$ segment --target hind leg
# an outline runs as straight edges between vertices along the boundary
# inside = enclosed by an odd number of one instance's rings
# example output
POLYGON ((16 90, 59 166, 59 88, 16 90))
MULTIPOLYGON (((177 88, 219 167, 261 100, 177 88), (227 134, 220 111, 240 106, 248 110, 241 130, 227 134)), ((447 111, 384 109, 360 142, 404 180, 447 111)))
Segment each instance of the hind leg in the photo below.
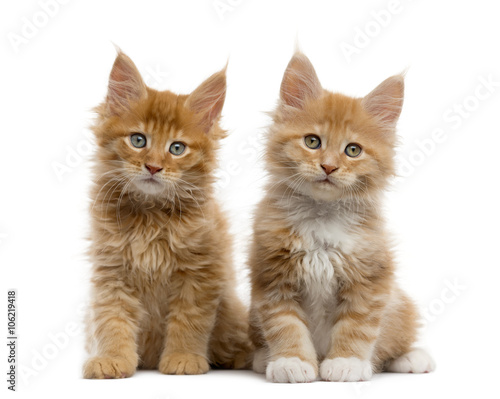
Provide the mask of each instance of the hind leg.
POLYGON ((425 350, 417 348, 403 355, 396 359, 391 361, 387 367, 386 370, 390 372, 405 373, 426 373, 434 371, 435 367, 435 362, 431 357, 425 350))
POLYGON ((393 297, 392 303, 388 304, 388 309, 392 309, 386 315, 383 321, 381 333, 376 345, 373 362, 377 371, 387 371, 405 373, 419 373, 430 372, 434 370, 435 366, 434 362, 430 356, 422 349, 415 349, 414 345, 417 338, 418 320, 418 313, 413 303, 402 291, 398 289, 393 297))

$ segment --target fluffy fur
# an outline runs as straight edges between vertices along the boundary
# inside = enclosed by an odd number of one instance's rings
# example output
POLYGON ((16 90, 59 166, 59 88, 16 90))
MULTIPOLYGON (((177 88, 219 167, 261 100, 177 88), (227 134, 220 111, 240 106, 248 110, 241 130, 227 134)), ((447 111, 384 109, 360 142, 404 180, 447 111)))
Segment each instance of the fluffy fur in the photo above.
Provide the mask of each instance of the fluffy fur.
POLYGON ((322 88, 311 63, 302 53, 296 53, 290 62, 283 78, 280 101, 266 143, 266 162, 270 177, 265 197, 259 205, 255 217, 253 244, 250 259, 252 290, 251 319, 251 336, 258 349, 254 361, 254 371, 266 372, 268 380, 276 382, 308 382, 318 378, 330 381, 357 381, 370 379, 373 372, 387 370, 405 372, 425 372, 434 369, 433 361, 425 352, 412 350, 417 335, 418 317, 414 304, 398 287, 395 281, 393 257, 381 212, 380 196, 394 172, 395 127, 403 102, 404 81, 401 75, 390 77, 364 98, 353 98, 329 92, 322 88), (321 139, 321 146, 315 150, 306 146, 305 137, 312 134, 321 139), (351 142, 362 148, 358 157, 349 157, 344 151, 351 142))
POLYGON ((190 95, 176 95, 168 91, 160 92, 147 88, 131 59, 119 51, 111 73, 106 101, 97 108, 98 117, 94 129, 98 145, 91 196, 92 240, 90 253, 93 265, 91 308, 87 326, 89 358, 83 368, 84 378, 119 378, 132 376, 137 368, 157 369, 166 374, 199 374, 209 371, 209 364, 226 368, 241 368, 247 365, 251 348, 248 332, 246 311, 234 292, 235 283, 231 266, 231 243, 225 218, 214 198, 212 189, 218 142, 226 134, 217 124, 225 97, 226 84, 225 69, 211 76, 190 95), (147 140, 145 148, 135 148, 130 141, 133 133, 142 133, 147 140), (180 142, 186 146, 185 151, 178 156, 169 152, 170 144, 180 142))

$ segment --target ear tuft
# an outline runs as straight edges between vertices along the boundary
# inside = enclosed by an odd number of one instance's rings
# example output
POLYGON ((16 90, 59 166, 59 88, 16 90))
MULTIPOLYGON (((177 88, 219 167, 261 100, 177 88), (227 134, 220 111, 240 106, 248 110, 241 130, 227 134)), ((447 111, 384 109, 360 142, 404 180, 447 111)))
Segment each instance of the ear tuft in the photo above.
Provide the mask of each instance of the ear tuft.
POLYGON ((207 79, 190 94, 186 101, 186 106, 189 108, 201 117, 201 123, 206 133, 208 133, 221 114, 225 99, 226 91, 226 74, 227 64, 224 69, 214 74, 207 79))
POLYGON ((306 100, 318 98, 322 92, 322 88, 314 68, 309 59, 302 53, 298 50, 294 55, 290 61, 284 74, 280 91, 280 97, 282 105, 289 106, 294 108, 303 109, 306 100))
POLYGON ((130 58, 117 48, 118 53, 112 68, 109 78, 107 98, 106 100, 109 109, 112 114, 119 114, 130 107, 130 102, 136 101, 147 96, 146 86, 142 79, 136 66, 130 58))
POLYGON ((404 74, 401 74, 390 77, 384 81, 366 96, 362 100, 362 105, 367 112, 379 120, 382 124, 393 130, 395 126, 402 110, 404 95, 404 74))

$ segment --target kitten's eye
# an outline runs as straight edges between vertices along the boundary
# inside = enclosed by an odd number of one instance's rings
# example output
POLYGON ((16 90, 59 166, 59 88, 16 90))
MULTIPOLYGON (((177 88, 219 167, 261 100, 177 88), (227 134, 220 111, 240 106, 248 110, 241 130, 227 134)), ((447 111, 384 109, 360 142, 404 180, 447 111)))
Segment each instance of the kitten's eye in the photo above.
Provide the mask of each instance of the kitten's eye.
POLYGON ((315 135, 309 135, 304 138, 306 146, 312 149, 316 149, 320 148, 321 144, 321 141, 319 137, 315 135))
POLYGON ((185 150, 186 145, 181 142, 175 142, 173 143, 172 143, 169 149, 169 152, 177 156, 181 155, 185 150))
POLYGON ((137 148, 143 148, 145 147, 147 142, 146 138, 143 134, 139 133, 135 133, 130 136, 130 140, 133 146, 137 148))
POLYGON ((356 144, 351 143, 350 145, 349 143, 345 149, 345 154, 349 156, 350 157, 355 157, 359 156, 362 150, 360 146, 356 144))

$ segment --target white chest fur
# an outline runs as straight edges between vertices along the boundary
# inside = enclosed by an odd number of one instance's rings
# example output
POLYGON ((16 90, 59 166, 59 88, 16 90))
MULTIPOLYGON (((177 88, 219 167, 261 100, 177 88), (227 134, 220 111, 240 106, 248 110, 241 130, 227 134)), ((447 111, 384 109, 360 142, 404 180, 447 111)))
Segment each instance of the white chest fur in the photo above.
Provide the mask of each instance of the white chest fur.
POLYGON ((337 280, 335 271, 336 265, 331 253, 325 249, 321 247, 308 251, 302 260, 302 277, 304 286, 302 294, 303 303, 302 303, 308 319, 308 324, 316 351, 321 356, 325 356, 329 346, 331 329, 333 325, 333 319, 336 306, 336 301, 335 296, 337 285, 337 280))
POLYGON ((304 288, 302 294, 303 306, 308 318, 309 327, 316 351, 321 356, 326 356, 331 340, 331 332, 336 309, 336 299, 337 281, 346 263, 344 256, 353 254, 360 243, 361 238, 358 231, 360 217, 358 213, 352 212, 338 204, 324 204, 312 203, 307 201, 295 203, 293 211, 289 208, 287 219, 290 223, 294 232, 301 238, 301 248, 297 248, 303 255, 301 265, 301 275, 304 288))
POLYGON ((351 254, 356 248, 359 243, 360 239, 358 232, 358 228, 363 216, 363 210, 359 204, 343 202, 344 201, 332 202, 319 202, 304 196, 302 196, 279 202, 291 227, 294 232, 302 238, 304 249, 314 249, 321 245, 324 249, 332 248, 346 255, 351 254))

